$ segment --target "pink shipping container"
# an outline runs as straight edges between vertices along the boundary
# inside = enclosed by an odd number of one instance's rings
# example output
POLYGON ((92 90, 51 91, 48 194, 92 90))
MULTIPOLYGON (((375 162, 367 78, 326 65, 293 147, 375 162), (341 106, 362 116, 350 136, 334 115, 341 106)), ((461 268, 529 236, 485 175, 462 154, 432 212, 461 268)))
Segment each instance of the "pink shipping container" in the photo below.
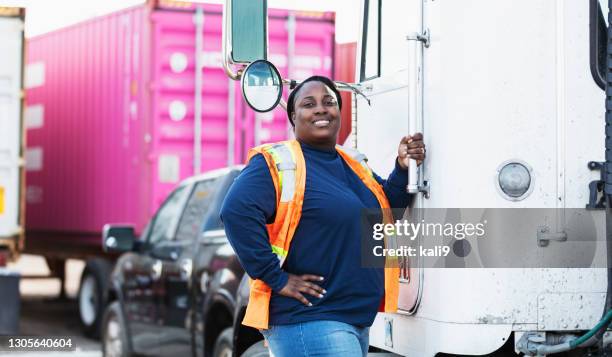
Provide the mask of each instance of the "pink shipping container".
MULTIPOLYGON (((26 251, 58 260, 100 254, 100 231, 105 223, 131 223, 140 231, 165 197, 179 181, 194 174, 194 167, 199 163, 202 172, 236 163, 243 163, 249 148, 260 143, 285 139, 290 133, 284 110, 279 107, 272 113, 256 114, 243 102, 238 83, 228 79, 221 67, 222 7, 214 4, 198 4, 203 10, 203 23, 199 32, 194 21, 196 4, 160 1, 152 2, 85 22, 31 39, 26 57, 28 78, 26 118, 27 134, 27 210, 26 251), (202 104, 202 136, 194 139, 195 63, 196 36, 202 36, 203 84, 199 94, 202 104), (201 145, 201 158, 196 158, 196 145, 201 145)), ((269 14, 269 59, 277 65, 282 75, 300 79, 313 74, 321 74, 333 77, 334 59, 334 13, 306 13, 272 10, 269 14)))

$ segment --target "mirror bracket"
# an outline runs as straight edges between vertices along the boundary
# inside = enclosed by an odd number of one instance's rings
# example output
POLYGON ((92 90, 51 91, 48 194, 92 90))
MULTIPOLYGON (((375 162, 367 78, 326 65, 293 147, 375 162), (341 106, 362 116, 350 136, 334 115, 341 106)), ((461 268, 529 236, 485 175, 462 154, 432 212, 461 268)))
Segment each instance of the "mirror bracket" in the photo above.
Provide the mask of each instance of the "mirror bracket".
MULTIPOLYGON (((225 0, 225 4, 223 8, 222 17, 223 28, 222 33, 222 66, 227 76, 234 80, 240 80, 243 72, 248 65, 254 61, 243 62, 241 61, 235 61, 233 57, 233 40, 232 36, 233 26, 233 17, 232 0, 225 0)), ((265 20, 264 25, 266 29, 263 33, 267 36, 267 20, 265 20)), ((264 39, 264 40, 267 48, 267 38, 264 39)), ((263 58, 258 59, 266 59, 265 51, 263 58)))
POLYGON ((232 49, 231 42, 231 25, 232 27, 231 18, 232 20, 231 12, 232 14, 231 4, 232 0, 226 0, 223 8, 222 17, 223 28, 222 35, 222 65, 225 72, 227 76, 233 80, 240 80, 242 72, 244 69, 244 67, 237 70, 232 67, 233 61, 231 59, 231 53, 232 49))

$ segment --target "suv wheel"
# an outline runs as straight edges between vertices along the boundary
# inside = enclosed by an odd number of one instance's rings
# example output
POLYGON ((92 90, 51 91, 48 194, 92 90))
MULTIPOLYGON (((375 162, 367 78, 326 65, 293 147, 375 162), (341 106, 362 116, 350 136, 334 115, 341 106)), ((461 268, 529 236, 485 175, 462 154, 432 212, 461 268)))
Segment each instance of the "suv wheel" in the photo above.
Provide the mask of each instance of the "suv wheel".
POLYGON ((230 327, 223 330, 216 340, 213 352, 213 357, 232 357, 232 353, 233 345, 232 341, 233 337, 233 328, 230 327))
POLYGON ((126 326, 119 302, 116 301, 109 305, 105 313, 102 325, 102 348, 103 356, 108 357, 127 357, 131 355, 129 345, 129 343, 126 326))

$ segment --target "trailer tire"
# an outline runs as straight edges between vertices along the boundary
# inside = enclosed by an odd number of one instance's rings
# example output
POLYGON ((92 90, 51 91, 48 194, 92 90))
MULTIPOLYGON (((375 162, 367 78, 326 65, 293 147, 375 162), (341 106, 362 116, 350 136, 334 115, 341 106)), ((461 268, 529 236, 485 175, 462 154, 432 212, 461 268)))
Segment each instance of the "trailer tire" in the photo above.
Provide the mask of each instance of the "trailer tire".
POLYGON ((264 345, 264 341, 262 340, 250 346, 241 356, 242 357, 268 357, 270 356, 269 349, 264 345))
POLYGON ((79 289, 77 300, 80 322, 85 335, 97 339, 100 337, 100 329, 105 308, 107 304, 108 296, 108 282, 112 268, 111 263, 101 258, 97 258, 88 260, 82 274, 79 289))
POLYGON ((229 327, 229 328, 224 329, 216 339, 213 351, 213 357, 221 357, 232 356, 233 344, 233 328, 229 327))

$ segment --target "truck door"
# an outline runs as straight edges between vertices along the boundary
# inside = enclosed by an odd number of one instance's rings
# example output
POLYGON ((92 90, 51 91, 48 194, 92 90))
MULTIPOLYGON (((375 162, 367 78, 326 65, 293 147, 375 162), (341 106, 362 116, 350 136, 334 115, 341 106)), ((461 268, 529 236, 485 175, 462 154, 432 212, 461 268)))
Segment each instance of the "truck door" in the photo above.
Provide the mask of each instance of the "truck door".
MULTIPOLYGON (((380 0, 364 0, 362 35, 358 49, 361 58, 356 75, 370 104, 362 96, 357 96, 357 128, 352 133, 352 139, 359 150, 367 155, 371 166, 381 177, 386 177, 393 169, 399 142, 401 136, 420 131, 426 134, 422 122, 422 88, 424 79, 422 74, 423 52, 424 43, 412 37, 425 33, 422 22, 423 12, 423 0, 390 1, 380 0), (412 128, 409 124, 409 115, 417 116, 412 128)), ((408 261, 402 261, 402 282, 400 290, 400 308, 404 310, 412 310, 417 303, 420 271, 416 260, 408 261)), ((415 201, 415 208, 423 205, 420 193, 415 201)))
POLYGON ((159 299, 163 297, 163 292, 159 291, 161 285, 159 281, 162 277, 164 261, 171 259, 175 256, 177 250, 172 243, 180 215, 184 206, 188 194, 192 186, 184 185, 176 189, 166 200, 157 212, 144 235, 145 243, 140 253, 131 255, 126 259, 121 261, 121 267, 125 280, 123 284, 127 322, 131 336, 134 352, 141 354, 158 355, 160 347, 164 345, 166 336, 162 333, 163 315, 159 308, 159 299))
POLYGON ((194 296, 198 289, 199 285, 193 284, 192 273, 197 249, 198 239, 202 234, 204 222, 212 202, 215 198, 216 189, 221 178, 213 177, 196 183, 180 218, 174 239, 164 243, 164 248, 171 254, 162 260, 162 275, 154 290, 157 307, 163 328, 164 343, 156 353, 161 356, 191 355, 191 339, 192 309, 197 307, 193 306, 194 296))

